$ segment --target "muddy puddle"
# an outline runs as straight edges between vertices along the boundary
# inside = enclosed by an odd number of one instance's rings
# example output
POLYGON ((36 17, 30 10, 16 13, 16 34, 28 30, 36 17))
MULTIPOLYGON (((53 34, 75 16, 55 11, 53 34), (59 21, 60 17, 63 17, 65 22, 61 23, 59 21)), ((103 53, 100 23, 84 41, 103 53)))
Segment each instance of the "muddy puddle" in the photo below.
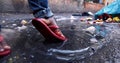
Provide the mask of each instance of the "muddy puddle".
MULTIPOLYGON (((41 63, 56 63, 63 62, 63 63, 75 61, 79 60, 83 60, 86 58, 92 57, 93 56, 97 53, 100 52, 98 51, 108 45, 111 41, 112 38, 113 40, 113 35, 110 33, 119 33, 118 30, 116 30, 119 26, 119 24, 115 23, 107 24, 109 23, 104 23, 101 25, 95 25, 97 24, 91 25, 85 22, 81 22, 80 20, 75 20, 71 21, 70 19, 59 21, 61 20, 57 21, 57 22, 64 35, 68 38, 68 40, 64 42, 51 44, 49 43, 44 43, 45 41, 44 37, 32 26, 31 21, 30 19, 27 19, 28 24, 24 25, 26 26, 21 25, 21 20, 3 22, 0 23, 2 23, 2 27, 1 34, 5 37, 6 41, 12 48, 12 53, 8 56, 1 59, 0 62, 5 63, 41 63)), ((87 61, 86 59, 85 61, 87 61)))

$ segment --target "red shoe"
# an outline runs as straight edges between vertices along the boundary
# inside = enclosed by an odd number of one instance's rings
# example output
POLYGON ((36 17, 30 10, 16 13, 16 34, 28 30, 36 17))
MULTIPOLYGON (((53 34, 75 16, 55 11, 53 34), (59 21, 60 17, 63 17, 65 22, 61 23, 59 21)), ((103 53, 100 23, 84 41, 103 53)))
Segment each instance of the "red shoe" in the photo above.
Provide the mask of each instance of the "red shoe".
POLYGON ((36 18, 32 20, 32 23, 35 27, 46 39, 46 40, 55 41, 61 41, 62 42, 66 40, 66 37, 62 34, 60 34, 60 30, 58 28, 60 27, 53 25, 48 26, 46 23, 44 23, 43 19, 37 18, 36 18), (58 30, 59 30, 59 31, 58 32, 58 30))
MULTIPOLYGON (((9 55, 11 51, 9 48, 4 48, 4 50, 2 51, 0 51, 0 57, 3 57, 9 55)), ((4 39, 0 34, 0 43, 2 43, 4 39)))

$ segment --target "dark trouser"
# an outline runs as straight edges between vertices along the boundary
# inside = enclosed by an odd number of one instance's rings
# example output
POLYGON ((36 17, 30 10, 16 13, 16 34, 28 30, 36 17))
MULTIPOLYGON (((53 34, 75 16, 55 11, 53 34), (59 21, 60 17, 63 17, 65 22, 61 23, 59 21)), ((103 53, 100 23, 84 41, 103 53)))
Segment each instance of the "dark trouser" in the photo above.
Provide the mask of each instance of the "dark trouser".
POLYGON ((53 14, 50 8, 49 9, 48 0, 28 0, 30 8, 32 9, 33 13, 33 15, 37 18, 48 18, 53 16, 53 14))

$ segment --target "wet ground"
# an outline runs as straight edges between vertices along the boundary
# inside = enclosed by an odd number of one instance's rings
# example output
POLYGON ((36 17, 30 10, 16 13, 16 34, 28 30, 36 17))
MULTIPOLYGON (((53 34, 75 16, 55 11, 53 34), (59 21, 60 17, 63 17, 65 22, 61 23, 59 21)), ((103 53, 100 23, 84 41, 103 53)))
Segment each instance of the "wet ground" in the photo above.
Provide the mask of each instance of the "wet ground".
POLYGON ((32 20, 33 16, 29 14, 1 14, 0 17, 3 17, 1 18, 0 19, 0 24, 2 24, 2 29, 1 34, 4 35, 6 41, 12 48, 12 52, 10 55, 0 59, 0 63, 120 63, 120 42, 119 38, 120 39, 119 35, 120 35, 119 30, 120 32, 120 27, 119 23, 105 23, 102 25, 91 25, 84 22, 81 22, 79 19, 75 20, 69 20, 71 19, 63 20, 59 20, 62 18, 68 17, 71 15, 69 14, 65 14, 57 15, 56 18, 60 21, 57 21, 57 22, 60 27, 60 28, 64 34, 68 39, 69 40, 63 43, 58 43, 52 44, 44 43, 44 37, 33 27, 31 23, 31 18, 32 20), (95 27, 96 31, 93 34, 84 30, 87 28, 92 26, 95 27), (21 23, 22 20, 25 20, 29 23, 24 26, 21 23), (95 39, 94 42, 89 41, 93 38, 95 38, 97 39, 97 43, 95 39))

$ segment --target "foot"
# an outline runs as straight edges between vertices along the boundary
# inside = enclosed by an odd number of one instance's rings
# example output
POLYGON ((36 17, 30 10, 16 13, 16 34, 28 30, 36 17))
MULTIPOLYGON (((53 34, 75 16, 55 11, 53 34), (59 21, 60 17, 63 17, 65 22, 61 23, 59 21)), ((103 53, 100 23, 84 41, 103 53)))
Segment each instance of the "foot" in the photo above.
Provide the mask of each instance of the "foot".
POLYGON ((49 27, 54 33, 63 38, 65 38, 65 37, 60 30, 58 26, 54 25, 50 25, 49 27))
POLYGON ((49 26, 50 25, 56 25, 57 27, 57 25, 55 21, 54 17, 52 17, 48 19, 43 19, 45 18, 41 19, 49 26))
POLYGON ((10 49, 11 48, 7 43, 3 41, 4 42, 0 42, 0 52, 5 50, 6 49, 10 49))
POLYGON ((57 24, 56 23, 54 18, 53 17, 48 19, 43 19, 43 20, 50 28, 54 33, 64 38, 65 38, 65 37, 61 31, 60 30, 57 24), (54 28, 54 26, 55 26, 55 27, 54 28))
POLYGON ((4 40, 2 36, 0 36, 0 55, 4 54, 2 55, 5 55, 9 53, 5 53, 5 54, 3 53, 7 50, 10 50, 11 48, 4 40))

